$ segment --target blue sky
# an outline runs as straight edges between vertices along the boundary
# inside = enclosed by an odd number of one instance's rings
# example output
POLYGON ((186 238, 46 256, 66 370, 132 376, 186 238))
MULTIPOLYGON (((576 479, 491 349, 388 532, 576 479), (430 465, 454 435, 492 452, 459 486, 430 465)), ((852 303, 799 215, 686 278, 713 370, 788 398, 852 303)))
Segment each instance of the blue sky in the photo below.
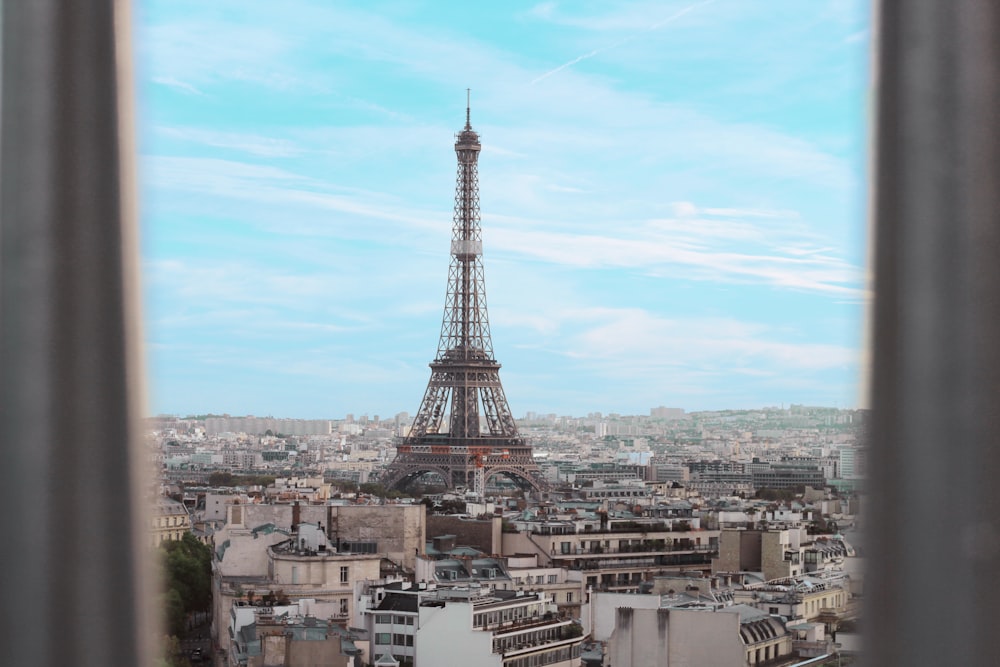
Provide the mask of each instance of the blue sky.
POLYGON ((181 414, 209 412, 312 418, 415 412, 427 383, 444 304, 455 180, 454 134, 464 123, 466 88, 472 88, 472 124, 481 136, 480 176, 487 292, 494 347, 512 412, 645 414, 659 404, 696 410, 798 404, 858 406, 863 316, 867 297, 865 232, 869 6, 860 0, 527 2, 139 0, 135 8, 145 322, 151 412, 181 414))

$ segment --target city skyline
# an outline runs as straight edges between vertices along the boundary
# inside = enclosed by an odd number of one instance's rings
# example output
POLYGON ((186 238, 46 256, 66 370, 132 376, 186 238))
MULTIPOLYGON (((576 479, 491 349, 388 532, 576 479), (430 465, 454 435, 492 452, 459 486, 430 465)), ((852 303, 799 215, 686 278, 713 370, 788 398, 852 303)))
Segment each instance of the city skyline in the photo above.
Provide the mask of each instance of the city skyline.
POLYGON ((439 4, 401 3, 328 7, 302 2, 273 7, 229 3, 149 2, 136 9, 146 321, 152 413, 278 414, 292 418, 417 411, 437 342, 447 275, 454 189, 454 135, 464 123, 466 88, 472 88, 472 125, 483 138, 480 162, 485 270, 495 351, 512 412, 643 414, 658 404, 700 410, 790 404, 857 407, 865 286, 864 178, 868 8, 864 2, 771 3, 768 12, 730 0, 631 4, 605 15, 597 4, 522 3, 466 8, 455 17, 439 4))
MULTIPOLYGON (((838 413, 854 413, 868 409, 842 408, 831 406, 792 404, 790 405, 761 406, 754 408, 722 409, 698 411, 688 411, 683 408, 667 406, 656 406, 640 413, 619 413, 595 412, 579 414, 542 413, 529 409, 523 414, 514 416, 514 420, 525 422, 558 420, 569 420, 575 422, 599 422, 613 420, 643 420, 680 423, 692 418, 702 418, 708 415, 729 415, 735 413, 760 413, 767 414, 773 411, 787 412, 791 414, 817 411, 834 411, 838 413), (653 414, 659 410, 670 413, 666 416, 653 414)), ((400 416, 405 419, 399 423, 411 423, 414 415, 406 411, 394 413, 385 413, 369 410, 357 414, 351 413, 312 418, 299 418, 270 413, 256 414, 236 414, 205 411, 185 414, 164 413, 147 417, 152 421, 163 419, 194 420, 214 418, 271 420, 293 422, 335 422, 358 423, 363 422, 394 423, 400 416)))

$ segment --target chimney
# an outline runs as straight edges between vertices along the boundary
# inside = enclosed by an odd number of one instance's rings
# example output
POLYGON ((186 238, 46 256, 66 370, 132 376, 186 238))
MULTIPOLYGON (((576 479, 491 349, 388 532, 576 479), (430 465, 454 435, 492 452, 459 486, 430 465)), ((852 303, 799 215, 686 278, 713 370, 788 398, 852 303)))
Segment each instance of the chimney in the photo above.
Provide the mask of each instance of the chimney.
POLYGON ((293 531, 297 530, 297 527, 300 522, 301 516, 301 509, 298 501, 294 501, 292 504, 292 522, 291 528, 293 531))

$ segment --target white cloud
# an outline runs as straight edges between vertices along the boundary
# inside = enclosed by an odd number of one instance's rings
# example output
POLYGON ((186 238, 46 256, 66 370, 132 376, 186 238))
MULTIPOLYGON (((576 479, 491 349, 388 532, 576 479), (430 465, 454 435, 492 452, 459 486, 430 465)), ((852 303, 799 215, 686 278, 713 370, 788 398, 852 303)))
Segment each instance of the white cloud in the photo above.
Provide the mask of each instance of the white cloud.
POLYGON ((169 23, 142 26, 137 44, 140 52, 140 65, 151 70, 153 80, 184 82, 203 90, 209 85, 228 80, 249 82, 270 87, 288 88, 289 84, 298 79, 293 70, 286 64, 294 46, 286 34, 267 25, 251 25, 248 21, 230 20, 219 14, 212 17, 213 9, 221 9, 222 2, 197 17, 179 19, 169 23))
POLYGON ((559 11, 559 6, 554 2, 541 3, 532 8, 526 15, 553 24, 581 29, 597 33, 612 32, 646 32, 658 29, 706 5, 712 4, 716 0, 703 0, 693 3, 670 2, 666 3, 661 0, 656 2, 640 2, 616 3, 612 12, 602 14, 586 15, 580 12, 580 6, 569 4, 570 11, 565 13, 559 11))
MULTIPOLYGON (((486 230, 489 249, 579 268, 644 268, 666 275, 684 275, 694 279, 743 284, 750 282, 859 298, 860 269, 829 254, 794 215, 751 210, 745 219, 723 219, 721 213, 734 218, 741 210, 704 208, 718 217, 689 217, 703 210, 689 202, 673 206, 685 216, 673 219, 601 221, 597 226, 615 234, 584 233, 583 228, 561 230, 539 219, 517 226, 499 225, 486 230)), ((331 192, 332 186, 284 169, 216 159, 159 157, 148 160, 150 176, 158 187, 275 206, 293 206, 319 212, 314 216, 286 216, 279 219, 263 215, 269 226, 300 234, 370 239, 389 245, 404 230, 444 232, 446 217, 439 212, 409 210, 403 205, 371 193, 331 192), (379 225, 359 225, 330 219, 329 212, 381 221, 379 225)), ((525 186, 503 188, 508 199, 523 187, 530 193, 534 179, 529 178, 525 186)), ((422 242, 433 252, 433 239, 425 237, 422 242)))
POLYGON ((577 187, 554 184, 549 184, 545 186, 548 190, 555 192, 570 193, 585 193, 587 190, 577 187))
POLYGON ((666 367, 691 366, 708 370, 740 370, 751 373, 779 374, 790 372, 810 372, 857 365, 859 352, 847 346, 821 343, 782 341, 780 332, 766 325, 727 318, 665 318, 641 309, 599 309, 561 313, 564 322, 576 322, 582 331, 572 337, 565 353, 571 357, 601 365, 605 372, 627 372, 659 373, 666 367))
POLYGON ((698 214, 699 210, 692 202, 680 201, 678 202, 672 202, 671 206, 675 215, 681 217, 690 217, 698 214))
POLYGON ((217 148, 230 149, 262 157, 290 157, 303 153, 302 148, 289 140, 252 134, 245 134, 216 130, 207 130, 189 127, 158 127, 153 130, 166 137, 217 148))
POLYGON ((798 218, 799 214, 795 211, 787 210, 751 209, 745 208, 737 209, 731 208, 706 208, 700 210, 707 215, 733 217, 781 218, 798 218))
POLYGON ((859 298, 863 296, 858 286, 861 271, 840 260, 822 256, 800 257, 694 248, 689 244, 675 244, 668 238, 644 238, 630 239, 602 236, 500 229, 490 232, 490 246, 509 253, 522 255, 572 267, 593 269, 607 267, 650 269, 662 275, 735 284, 762 283, 786 288, 859 298))
POLYGON ((155 83, 167 86, 185 93, 197 95, 204 95, 205 93, 194 86, 188 83, 176 79, 172 77, 161 76, 159 77, 153 77, 151 80, 155 83))
MULTIPOLYGON (((144 161, 148 182, 158 189, 198 193, 213 198, 231 199, 272 206, 293 205, 317 211, 335 212, 372 219, 376 219, 417 229, 440 229, 440 221, 414 215, 398 204, 388 203, 388 196, 343 188, 284 169, 216 158, 202 158, 149 156, 144 161)), ((269 226, 277 226, 287 233, 330 235, 371 236, 389 244, 393 239, 374 228, 339 225, 328 215, 319 219, 285 216, 275 217, 273 210, 260 217, 269 226)))

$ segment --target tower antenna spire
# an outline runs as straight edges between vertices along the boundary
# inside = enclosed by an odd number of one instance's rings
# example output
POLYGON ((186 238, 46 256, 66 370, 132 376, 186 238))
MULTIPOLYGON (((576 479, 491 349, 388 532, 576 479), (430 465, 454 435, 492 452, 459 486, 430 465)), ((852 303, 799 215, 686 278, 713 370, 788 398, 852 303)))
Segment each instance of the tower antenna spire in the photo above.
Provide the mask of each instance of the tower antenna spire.
POLYGON ((471 129, 470 112, 471 89, 467 87, 467 108, 466 129, 471 129))

